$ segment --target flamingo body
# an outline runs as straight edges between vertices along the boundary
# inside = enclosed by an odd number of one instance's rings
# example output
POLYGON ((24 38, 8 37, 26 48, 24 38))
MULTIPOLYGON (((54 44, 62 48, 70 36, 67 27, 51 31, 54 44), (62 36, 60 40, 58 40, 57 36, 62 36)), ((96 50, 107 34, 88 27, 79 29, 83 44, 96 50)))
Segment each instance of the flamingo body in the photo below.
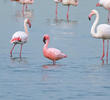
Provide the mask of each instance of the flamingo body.
POLYGON ((97 26, 97 32, 95 32, 96 25, 98 24, 99 19, 99 15, 98 11, 94 10, 93 9, 89 15, 89 18, 90 20, 93 15, 96 15, 96 18, 91 29, 91 35, 95 38, 103 39, 103 53, 101 59, 103 59, 105 55, 104 44, 104 40, 107 40, 107 52, 106 55, 108 60, 108 47, 109 49, 108 45, 109 47, 110 32, 110 25, 106 24, 101 24, 97 26))
POLYGON ((19 0, 19 3, 24 4, 33 4, 34 2, 34 0, 19 0))
POLYGON ((25 32, 19 31, 15 33, 14 33, 11 40, 11 43, 18 44, 22 44, 27 42, 28 36, 25 32))
POLYGON ((45 44, 43 48, 43 55, 47 58, 53 61, 53 64, 55 64, 55 61, 63 58, 64 58, 68 57, 58 49, 54 48, 48 48, 48 44, 50 39, 48 35, 44 35, 44 39, 43 40, 45 44), (46 42, 45 43, 45 41, 46 41, 46 42))

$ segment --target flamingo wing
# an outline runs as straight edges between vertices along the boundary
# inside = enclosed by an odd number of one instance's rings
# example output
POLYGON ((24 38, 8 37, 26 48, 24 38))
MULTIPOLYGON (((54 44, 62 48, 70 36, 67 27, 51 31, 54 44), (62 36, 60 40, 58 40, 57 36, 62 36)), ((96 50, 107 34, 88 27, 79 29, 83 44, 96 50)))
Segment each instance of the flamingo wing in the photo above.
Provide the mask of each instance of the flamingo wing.
POLYGON ((110 25, 104 24, 102 24, 98 26, 97 29, 97 33, 102 37, 106 39, 110 39, 110 25))
POLYGON ((19 31, 15 33, 14 33, 13 37, 12 35, 11 43, 25 43, 27 41, 28 37, 28 36, 25 32, 19 31))
POLYGON ((48 48, 48 55, 51 57, 56 60, 66 57, 66 55, 62 53, 59 49, 53 48, 48 48))

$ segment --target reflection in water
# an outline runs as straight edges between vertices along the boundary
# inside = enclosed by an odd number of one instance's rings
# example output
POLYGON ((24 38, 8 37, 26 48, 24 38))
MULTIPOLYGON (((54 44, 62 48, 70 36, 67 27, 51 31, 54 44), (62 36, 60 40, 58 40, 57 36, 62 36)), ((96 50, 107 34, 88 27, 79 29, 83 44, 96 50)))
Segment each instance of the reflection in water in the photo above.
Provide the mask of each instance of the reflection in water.
POLYGON ((16 10, 16 18, 27 18, 32 19, 33 17, 33 10, 25 10, 23 14, 22 11, 18 10, 17 12, 16 10))
MULTIPOLYGON (((102 59, 102 65, 104 65, 105 63, 104 59, 102 59)), ((106 64, 109 64, 108 63, 108 58, 106 58, 106 64)))
POLYGON ((27 64, 28 62, 27 63, 27 58, 25 57, 12 57, 10 58, 12 62, 12 63, 16 63, 15 62, 27 64))
POLYGON ((52 19, 47 19, 47 23, 51 24, 49 25, 55 24, 59 25, 57 24, 61 25, 59 24, 68 24, 72 25, 77 24, 77 21, 73 20, 70 20, 68 21, 64 19, 58 19, 50 20, 52 19))
POLYGON ((61 67, 63 65, 55 64, 49 64, 41 66, 45 69, 49 69, 61 67))
POLYGON ((45 64, 47 65, 42 65, 43 69, 44 69, 43 72, 42 80, 45 81, 46 81, 50 78, 48 77, 52 77, 49 75, 51 71, 64 65, 56 64, 45 64), (45 70, 46 69, 48 70, 45 70))

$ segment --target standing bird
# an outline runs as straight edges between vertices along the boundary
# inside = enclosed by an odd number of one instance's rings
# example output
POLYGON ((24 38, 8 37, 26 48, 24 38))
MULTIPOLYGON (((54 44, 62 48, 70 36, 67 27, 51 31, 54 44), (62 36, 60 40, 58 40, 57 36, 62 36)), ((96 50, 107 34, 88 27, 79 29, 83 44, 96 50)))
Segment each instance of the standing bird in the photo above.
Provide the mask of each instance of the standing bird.
POLYGON ((34 0, 10 0, 12 1, 16 1, 22 4, 23 4, 23 7, 22 10, 24 14, 24 5, 25 7, 25 4, 27 9, 27 4, 33 4, 34 2, 34 0))
POLYGON ((14 48, 16 45, 17 44, 21 44, 20 54, 20 58, 21 56, 22 48, 23 44, 27 42, 29 32, 28 34, 28 32, 27 23, 29 26, 29 28, 31 28, 31 24, 29 19, 25 19, 24 22, 24 26, 25 32, 19 31, 18 31, 14 33, 10 42, 14 44, 10 52, 10 56, 12 57, 12 52, 14 48))
POLYGON ((67 20, 69 20, 69 9, 70 5, 77 6, 78 4, 78 0, 62 0, 62 4, 68 6, 67 16, 67 20))
POLYGON ((92 10, 88 17, 89 19, 90 20, 93 15, 96 15, 96 18, 91 29, 91 33, 92 37, 99 39, 103 39, 103 53, 101 59, 102 61, 105 55, 104 44, 104 40, 107 40, 107 51, 106 56, 108 60, 108 50, 109 46, 110 32, 110 25, 106 24, 101 24, 97 26, 97 32, 95 32, 96 25, 98 24, 99 20, 99 15, 98 11, 94 10, 92 10))
POLYGON ((102 6, 106 9, 108 10, 108 23, 110 23, 110 0, 100 0, 99 3, 96 4, 97 7, 101 7, 102 6))
POLYGON ((44 35, 43 40, 43 41, 45 44, 43 48, 43 55, 47 58, 53 61, 53 64, 55 64, 56 60, 63 59, 61 58, 66 58, 67 56, 59 50, 55 48, 48 48, 48 46, 50 38, 48 35, 44 35))
POLYGON ((57 16, 58 10, 57 12, 58 4, 59 3, 63 2, 61 1, 63 0, 54 0, 54 1, 56 4, 56 18, 57 20, 57 16))

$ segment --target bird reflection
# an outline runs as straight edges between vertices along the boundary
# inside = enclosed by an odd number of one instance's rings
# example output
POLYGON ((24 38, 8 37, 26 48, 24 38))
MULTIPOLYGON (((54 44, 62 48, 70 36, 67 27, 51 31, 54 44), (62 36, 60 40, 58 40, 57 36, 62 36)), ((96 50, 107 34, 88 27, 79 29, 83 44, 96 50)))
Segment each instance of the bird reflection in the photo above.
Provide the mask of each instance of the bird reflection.
POLYGON ((56 25, 60 24, 58 25, 64 24, 68 24, 72 25, 77 24, 77 21, 75 20, 68 20, 68 21, 64 19, 55 19, 57 18, 53 19, 55 20, 47 19, 47 23, 52 24, 58 24, 56 25))
POLYGON ((62 66, 64 65, 56 64, 45 64, 47 65, 42 65, 43 70, 43 74, 42 79, 43 81, 47 81, 50 77, 52 77, 50 73, 51 71, 49 70, 53 70, 62 66))
POLYGON ((63 65, 53 64, 49 64, 41 66, 45 69, 48 69, 57 68, 63 65))
POLYGON ((12 62, 13 63, 17 62, 18 63, 22 63, 27 64, 28 62, 27 63, 27 58, 25 57, 10 57, 10 58, 12 62))
POLYGON ((108 64, 108 56, 106 59, 106 64, 104 60, 103 58, 102 60, 102 65, 107 64, 108 64))
POLYGON ((26 10, 22 13, 19 9, 16 13, 16 18, 27 18, 32 19, 33 17, 33 10, 26 10))

